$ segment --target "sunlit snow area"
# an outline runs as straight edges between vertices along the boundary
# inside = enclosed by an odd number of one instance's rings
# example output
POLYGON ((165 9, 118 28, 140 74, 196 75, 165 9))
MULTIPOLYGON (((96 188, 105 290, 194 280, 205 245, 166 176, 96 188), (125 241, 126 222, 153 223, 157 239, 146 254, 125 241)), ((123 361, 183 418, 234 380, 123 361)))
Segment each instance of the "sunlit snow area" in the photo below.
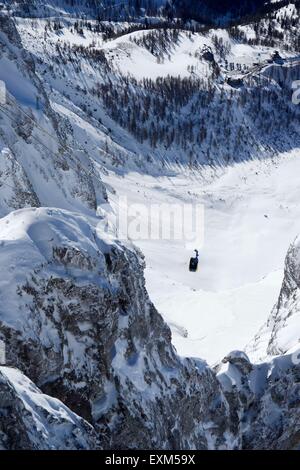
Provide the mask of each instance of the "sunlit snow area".
MULTIPOLYGON (((277 156, 273 161, 256 161, 238 164, 224 171, 223 175, 210 183, 196 176, 186 176, 154 178, 133 173, 121 177, 111 174, 106 179, 116 190, 118 195, 109 195, 116 205, 119 196, 125 196, 129 204, 164 204, 203 203, 205 208, 204 243, 200 251, 199 270, 195 273, 189 272, 188 263, 193 250, 187 249, 184 241, 148 240, 135 240, 146 257, 146 281, 151 298, 172 329, 174 344, 181 355, 202 357, 212 364, 223 358, 228 351, 234 349, 243 349, 267 319, 279 295, 283 275, 284 261, 288 247, 300 230, 300 206, 298 177, 300 169, 300 161, 296 152, 277 156)), ((251 360, 262 359, 259 354, 251 360)))

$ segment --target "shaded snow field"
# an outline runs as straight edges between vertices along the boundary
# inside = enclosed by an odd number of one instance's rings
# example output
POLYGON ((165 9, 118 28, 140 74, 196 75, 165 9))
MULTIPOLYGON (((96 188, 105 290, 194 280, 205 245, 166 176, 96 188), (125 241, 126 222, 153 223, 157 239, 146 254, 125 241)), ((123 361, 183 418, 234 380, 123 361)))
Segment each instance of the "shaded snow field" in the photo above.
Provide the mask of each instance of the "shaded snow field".
MULTIPOLYGON (((165 177, 160 178, 131 173, 121 176, 111 173, 104 180, 117 191, 118 196, 126 196, 129 203, 153 204, 174 203, 203 203, 205 207, 204 243, 200 250, 200 262, 198 273, 190 273, 187 266, 193 250, 187 249, 184 241, 135 240, 146 258, 146 282, 151 299, 172 329, 173 342, 180 355, 204 357, 211 365, 223 358, 230 350, 244 348, 267 319, 278 297, 282 281, 285 255, 290 244, 300 231, 300 190, 298 178, 300 170, 300 151, 294 151, 269 160, 252 161, 236 164, 224 171, 223 175, 208 183, 203 179, 181 175, 169 178, 165 177)), ((111 193, 108 197, 115 208, 118 202, 117 196, 111 193)), ((259 360, 259 353, 250 359, 259 360)), ((141 222, 147 224, 147 218, 141 222)))

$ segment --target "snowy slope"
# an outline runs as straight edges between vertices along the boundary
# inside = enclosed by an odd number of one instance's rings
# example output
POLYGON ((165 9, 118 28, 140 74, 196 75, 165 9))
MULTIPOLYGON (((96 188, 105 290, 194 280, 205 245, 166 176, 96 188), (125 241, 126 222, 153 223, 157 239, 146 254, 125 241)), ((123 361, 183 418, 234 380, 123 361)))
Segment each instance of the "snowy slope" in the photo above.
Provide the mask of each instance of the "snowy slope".
POLYGON ((7 450, 80 450, 98 447, 98 440, 94 428, 70 410, 60 401, 44 394, 23 374, 19 370, 7 367, 0 367, 0 410, 1 414, 0 427, 0 450, 7 450))
POLYGON ((261 44, 274 46, 284 50, 289 50, 296 49, 299 53, 299 39, 298 35, 299 27, 299 15, 300 7, 299 2, 291 1, 285 5, 281 6, 273 12, 262 18, 256 18, 255 22, 236 27, 235 33, 242 33, 243 40, 247 40, 251 44, 261 44))
MULTIPOLYGON (((213 74, 209 63, 204 59, 201 60, 201 52, 205 46, 211 48, 219 64, 222 68, 225 75, 225 61, 234 64, 240 64, 243 70, 247 71, 252 69, 254 63, 265 62, 269 59, 276 48, 244 44, 234 40, 226 30, 214 29, 205 34, 198 33, 192 35, 187 32, 180 32, 177 44, 171 44, 168 52, 161 51, 162 60, 157 60, 157 55, 152 53, 141 43, 135 43, 151 34, 151 31, 140 31, 125 35, 104 44, 103 49, 107 57, 120 72, 122 74, 128 74, 132 75, 137 79, 149 78, 154 79, 158 77, 177 76, 190 76, 209 77, 213 74), (223 41, 224 49, 224 54, 219 55, 219 50, 216 46, 216 39, 223 41)), ((282 53, 284 58, 292 57, 295 54, 291 51, 282 53)))
POLYGON ((291 102, 291 81, 296 80, 300 69, 298 56, 296 50, 282 51, 283 63, 276 68, 268 62, 275 51, 275 47, 252 45, 236 39, 224 30, 216 29, 204 34, 173 31, 139 31, 103 41, 104 33, 98 30, 95 24, 83 26, 83 31, 76 29, 72 21, 62 20, 59 30, 55 29, 55 23, 37 19, 32 30, 29 19, 17 19, 17 25, 24 47, 37 56, 37 72, 44 84, 53 105, 64 118, 71 112, 87 122, 80 129, 92 126, 97 134, 97 138, 81 140, 81 146, 105 166, 112 164, 128 169, 140 169, 144 172, 164 172, 166 168, 182 172, 178 165, 191 166, 196 169, 204 165, 223 166, 232 161, 271 157, 274 153, 290 150, 300 145, 297 122, 299 111, 291 102), (213 60, 207 60, 207 50, 212 54, 213 60), (282 114, 286 114, 287 119, 281 120, 282 114))
POLYGON ((38 17, 61 17, 94 18, 100 17, 107 19, 113 18, 124 19, 130 17, 134 19, 142 17, 146 15, 155 16, 159 16, 160 8, 166 4, 166 0, 152 0, 150 4, 148 0, 140 0, 138 7, 128 0, 117 2, 110 0, 72 0, 72 2, 65 0, 47 0, 46 2, 42 0, 2 0, 0 4, 4 6, 5 10, 14 12, 20 15, 33 18, 38 17))
POLYGON ((62 120, 53 110, 41 81, 36 74, 33 56, 23 50, 20 38, 11 19, 0 16, 1 28, 0 41, 1 45, 0 60, 0 80, 5 82, 7 91, 5 103, 1 103, 0 112, 0 142, 1 162, 1 189, 0 214, 4 215, 13 209, 18 209, 25 206, 51 205, 70 209, 75 208, 92 213, 96 210, 97 204, 103 202, 105 198, 105 191, 100 178, 94 169, 92 176, 93 167, 88 155, 79 143, 74 140, 70 127, 66 119, 62 120))

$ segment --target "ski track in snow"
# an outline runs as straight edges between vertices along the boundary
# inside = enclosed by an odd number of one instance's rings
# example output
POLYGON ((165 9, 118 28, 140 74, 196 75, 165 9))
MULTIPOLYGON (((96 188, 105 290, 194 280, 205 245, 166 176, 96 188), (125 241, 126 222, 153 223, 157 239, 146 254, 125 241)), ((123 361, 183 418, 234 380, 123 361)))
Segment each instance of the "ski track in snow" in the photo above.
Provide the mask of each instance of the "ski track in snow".
MULTIPOLYGON (((179 354, 186 356, 204 357, 211 365, 220 360, 231 350, 244 348, 268 317, 273 306, 277 300, 282 281, 285 256, 289 245, 300 230, 300 206, 298 178, 300 167, 299 152, 295 151, 269 160, 251 161, 228 168, 221 177, 206 185, 202 180, 181 175, 173 178, 144 176, 132 172, 121 177, 111 172, 104 180, 117 190, 118 196, 127 196, 128 203, 157 204, 166 203, 201 202, 205 207, 205 240, 200 252, 199 270, 196 274, 188 272, 188 262, 192 252, 186 248, 183 241, 134 240, 144 254, 146 261, 146 280, 151 299, 172 329, 173 342, 179 354)), ((110 194, 110 201, 116 208, 117 196, 110 194)))

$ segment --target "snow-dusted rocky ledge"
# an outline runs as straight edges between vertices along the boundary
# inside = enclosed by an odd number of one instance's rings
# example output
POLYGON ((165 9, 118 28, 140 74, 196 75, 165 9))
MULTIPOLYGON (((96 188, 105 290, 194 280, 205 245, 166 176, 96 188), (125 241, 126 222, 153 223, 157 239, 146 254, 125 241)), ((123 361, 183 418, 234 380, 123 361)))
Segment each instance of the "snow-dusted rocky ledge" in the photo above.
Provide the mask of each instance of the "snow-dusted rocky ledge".
POLYGON ((26 376, 16 369, 7 367, 0 367, 0 408, 1 412, 0 427, 0 449, 4 450, 9 449, 13 450, 22 449, 46 449, 53 450, 98 448, 98 439, 95 431, 92 426, 74 413, 61 402, 55 398, 43 394, 26 376))

